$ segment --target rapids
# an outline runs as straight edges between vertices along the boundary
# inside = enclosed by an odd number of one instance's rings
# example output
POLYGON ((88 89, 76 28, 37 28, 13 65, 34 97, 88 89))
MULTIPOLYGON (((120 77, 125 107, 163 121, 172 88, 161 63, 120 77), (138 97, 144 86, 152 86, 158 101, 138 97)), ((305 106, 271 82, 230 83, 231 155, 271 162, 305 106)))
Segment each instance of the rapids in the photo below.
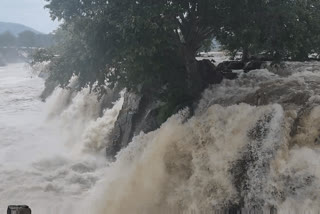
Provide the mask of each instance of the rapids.
MULTIPOLYGON (((103 139, 108 132, 112 128, 122 104, 122 99, 115 103, 114 108, 105 110, 101 118, 99 117, 100 105, 95 95, 91 94, 87 88, 83 89, 80 93, 73 93, 69 90, 56 89, 46 103, 41 102, 39 96, 43 88, 43 80, 37 77, 32 70, 23 64, 12 64, 5 67, 0 67, 0 161, 0 212, 5 214, 8 204, 26 204, 30 206, 34 214, 41 213, 53 214, 62 213, 75 213, 78 205, 88 192, 104 175, 104 169, 108 166, 103 149, 105 147, 103 139)), ((75 77, 68 85, 72 88, 77 81, 75 77)))
POLYGON ((320 204, 320 62, 308 62, 304 63, 287 63, 286 69, 266 67, 246 74, 239 71, 239 78, 235 80, 224 80, 222 84, 212 86, 204 92, 193 117, 189 117, 188 108, 181 111, 167 120, 159 129, 149 133, 141 133, 133 139, 129 146, 119 152, 114 162, 108 162, 105 156, 104 149, 109 146, 108 137, 122 105, 123 98, 117 101, 112 108, 103 110, 96 96, 87 87, 77 93, 71 91, 77 81, 76 76, 71 79, 68 89, 57 88, 45 104, 40 102, 38 97, 42 89, 43 81, 36 77, 31 78, 30 72, 21 64, 10 65, 0 69, 0 179, 0 212, 3 212, 8 204, 27 204, 33 209, 33 213, 133 214, 190 213, 205 213, 230 207, 254 207, 259 209, 276 207, 279 213, 319 213, 320 204))

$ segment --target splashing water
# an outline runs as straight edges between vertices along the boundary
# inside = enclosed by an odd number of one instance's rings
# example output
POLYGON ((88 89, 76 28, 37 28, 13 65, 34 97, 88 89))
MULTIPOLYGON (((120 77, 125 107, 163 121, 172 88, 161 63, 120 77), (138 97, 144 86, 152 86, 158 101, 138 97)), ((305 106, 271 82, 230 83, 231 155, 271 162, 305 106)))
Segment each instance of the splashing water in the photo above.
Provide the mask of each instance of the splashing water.
POLYGON ((320 63, 293 63, 287 65, 287 70, 273 70, 269 71, 265 69, 253 71, 248 74, 241 74, 237 81, 225 81, 221 84, 213 86, 205 91, 194 116, 185 122, 186 113, 182 112, 172 117, 157 130, 147 134, 142 133, 134 138, 131 144, 119 153, 116 162, 106 169, 106 176, 93 190, 87 201, 92 212, 97 214, 138 213, 211 213, 212 211, 234 206, 269 210, 274 207, 281 213, 317 213, 320 209, 320 167, 319 163, 320 151, 319 137, 320 133, 320 104, 318 95, 320 91, 320 63))
MULTIPOLYGON (((115 162, 109 164, 104 156, 104 148, 108 146, 108 137, 122 106, 123 98, 116 102, 113 108, 105 110, 101 116, 101 104, 95 95, 85 88, 77 94, 68 89, 56 89, 46 104, 39 102, 37 97, 41 90, 42 81, 37 78, 30 79, 25 76, 25 71, 21 65, 12 65, 0 70, 0 97, 6 102, 0 105, 1 160, 0 171, 1 180, 0 189, 0 205, 3 210, 8 204, 17 203, 29 204, 35 213, 91 213, 95 214, 150 213, 211 213, 212 210, 230 207, 254 207, 258 209, 276 207, 279 213, 317 213, 320 207, 320 64, 315 62, 308 63, 289 63, 286 69, 263 69, 241 74, 237 80, 225 80, 222 84, 212 86, 204 92, 193 117, 188 118, 188 110, 184 110, 168 119, 159 129, 149 133, 142 133, 135 137, 129 145, 118 153, 115 162)), ((75 76, 70 82, 70 89, 77 81, 75 76)))
POLYGON ((71 80, 68 89, 57 88, 46 103, 42 103, 39 98, 43 85, 43 80, 33 76, 26 66, 22 64, 14 64, 0 69, 0 123, 0 145, 1 149, 0 156, 1 161, 0 166, 0 212, 4 213, 9 204, 28 204, 32 209, 33 213, 73 213, 80 201, 103 175, 104 169, 109 165, 104 156, 103 146, 107 143, 105 136, 112 127, 122 106, 122 98, 116 102, 113 108, 105 110, 101 118, 99 116, 100 104, 95 95, 87 88, 78 93, 71 92, 77 83, 76 76, 71 80))

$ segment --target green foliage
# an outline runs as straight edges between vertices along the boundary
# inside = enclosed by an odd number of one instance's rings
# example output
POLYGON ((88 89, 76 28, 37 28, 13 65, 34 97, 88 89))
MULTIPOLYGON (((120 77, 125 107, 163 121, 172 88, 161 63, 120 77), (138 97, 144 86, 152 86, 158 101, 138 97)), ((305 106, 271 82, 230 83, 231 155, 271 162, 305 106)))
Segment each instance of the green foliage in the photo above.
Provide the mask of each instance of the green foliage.
POLYGON ((39 49, 35 50, 32 54, 31 58, 32 60, 30 64, 33 66, 34 65, 37 63, 47 62, 52 60, 54 58, 54 54, 48 49, 39 49))
POLYGON ((0 35, 0 47, 10 47, 15 46, 16 42, 16 37, 11 33, 7 31, 8 32, 5 32, 1 34, 0 35))
POLYGON ((53 60, 52 75, 59 80, 61 85, 65 86, 72 74, 78 75, 82 86, 87 84, 92 85, 96 80, 100 84, 104 84, 106 80, 113 85, 117 84, 130 90, 142 93, 148 93, 166 100, 173 99, 178 95, 191 97, 194 92, 191 73, 197 73, 194 65, 196 53, 212 36, 220 24, 223 17, 216 8, 224 2, 220 0, 187 1, 183 0, 172 1, 160 0, 141 1, 121 0, 111 0, 107 1, 97 0, 47 0, 49 4, 45 7, 49 9, 53 19, 63 19, 64 23, 61 29, 66 33, 65 42, 57 48, 59 56, 53 60))
POLYGON ((23 31, 25 32, 21 32, 18 36, 17 41, 18 41, 18 45, 21 47, 35 47, 36 45, 36 34, 30 31, 23 31))
POLYGON ((234 54, 239 51, 244 51, 244 60, 247 56, 264 52, 269 53, 277 60, 283 58, 304 59, 311 53, 318 53, 320 46, 320 20, 319 15, 320 3, 316 0, 176 0, 172 1, 164 0, 107 0, 47 0, 47 7, 53 19, 63 20, 63 24, 54 35, 59 44, 50 49, 53 53, 50 65, 51 76, 48 80, 58 80, 62 86, 66 86, 73 73, 79 77, 80 87, 93 84, 104 85, 107 81, 112 86, 117 85, 121 87, 125 87, 129 90, 157 97, 170 104, 164 108, 162 115, 166 115, 175 106, 194 100, 202 90, 197 63, 195 57, 199 50, 208 50, 213 37, 221 42, 227 50, 234 54))
POLYGON ((274 60, 287 59, 304 60, 308 58, 308 54, 318 52, 318 47, 320 47, 319 41, 320 13, 319 15, 320 3, 316 0, 244 0, 240 2, 235 0, 230 0, 228 6, 230 12, 226 18, 224 27, 219 31, 218 38, 227 50, 233 53, 240 51, 254 55, 264 52, 269 53, 274 56, 274 60))

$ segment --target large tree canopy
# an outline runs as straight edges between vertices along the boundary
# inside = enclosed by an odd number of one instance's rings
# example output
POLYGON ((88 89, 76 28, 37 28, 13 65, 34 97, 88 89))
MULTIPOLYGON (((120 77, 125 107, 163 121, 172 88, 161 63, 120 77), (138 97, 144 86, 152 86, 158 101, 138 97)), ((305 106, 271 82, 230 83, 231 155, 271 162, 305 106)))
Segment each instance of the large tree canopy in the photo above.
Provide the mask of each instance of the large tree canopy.
POLYGON ((166 97, 181 95, 193 96, 195 91, 200 91, 199 87, 196 61, 195 57, 197 52, 208 38, 212 38, 215 31, 220 28, 224 18, 224 1, 220 0, 187 1, 183 0, 176 1, 156 0, 141 1, 121 0, 71 0, 67 1, 61 0, 48 0, 49 4, 47 5, 54 19, 64 19, 63 29, 67 37, 55 62, 53 77, 60 80, 62 85, 65 85, 73 73, 77 74, 83 84, 98 82, 102 84, 106 81, 121 84, 130 90, 148 89, 143 91, 166 97))
POLYGON ((269 53, 276 60, 283 58, 288 59, 303 60, 307 59, 309 54, 318 52, 318 47, 320 47, 319 33, 320 21, 320 2, 316 0, 246 0, 240 1, 230 0, 228 1, 230 13, 226 17, 224 26, 218 34, 218 38, 225 48, 234 53, 238 51, 243 51, 245 60, 249 53, 254 54, 265 52, 269 53))
POLYGON ((320 20, 319 9, 320 3, 316 0, 169 0, 47 0, 52 19, 61 19, 64 23, 57 33, 61 37, 59 45, 54 49, 56 52, 50 65, 51 75, 49 79, 58 80, 62 86, 66 85, 73 74, 79 75, 80 87, 87 84, 91 85, 98 81, 99 85, 104 85, 106 81, 112 85, 116 84, 141 93, 149 93, 164 99, 172 99, 178 102, 196 97, 202 90, 196 54, 207 41, 215 37, 231 52, 243 51, 244 61, 251 54, 266 52, 277 60, 284 57, 294 59, 305 59, 308 55, 319 51, 320 44, 319 33, 320 20))

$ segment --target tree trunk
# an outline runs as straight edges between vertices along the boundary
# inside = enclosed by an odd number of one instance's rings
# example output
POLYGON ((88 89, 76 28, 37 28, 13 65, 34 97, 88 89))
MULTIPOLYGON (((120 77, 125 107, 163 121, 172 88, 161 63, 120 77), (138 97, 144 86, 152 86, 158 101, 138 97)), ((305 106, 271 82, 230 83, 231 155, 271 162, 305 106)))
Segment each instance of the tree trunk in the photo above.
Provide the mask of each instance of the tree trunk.
POLYGON ((300 61, 307 61, 309 58, 308 53, 306 53, 306 52, 302 50, 300 51, 299 52, 295 57, 295 60, 300 61))
POLYGON ((281 61, 283 57, 281 53, 279 52, 281 51, 275 51, 274 55, 273 56, 273 60, 272 64, 279 64, 281 61))
POLYGON ((244 62, 248 62, 249 60, 249 51, 247 47, 245 47, 243 48, 242 57, 242 61, 244 62))
POLYGON ((185 46, 183 50, 183 55, 186 69, 187 75, 187 84, 188 96, 195 97, 197 97, 202 90, 202 83, 200 73, 198 70, 198 65, 197 61, 195 57, 196 53, 190 48, 186 46, 185 46))

